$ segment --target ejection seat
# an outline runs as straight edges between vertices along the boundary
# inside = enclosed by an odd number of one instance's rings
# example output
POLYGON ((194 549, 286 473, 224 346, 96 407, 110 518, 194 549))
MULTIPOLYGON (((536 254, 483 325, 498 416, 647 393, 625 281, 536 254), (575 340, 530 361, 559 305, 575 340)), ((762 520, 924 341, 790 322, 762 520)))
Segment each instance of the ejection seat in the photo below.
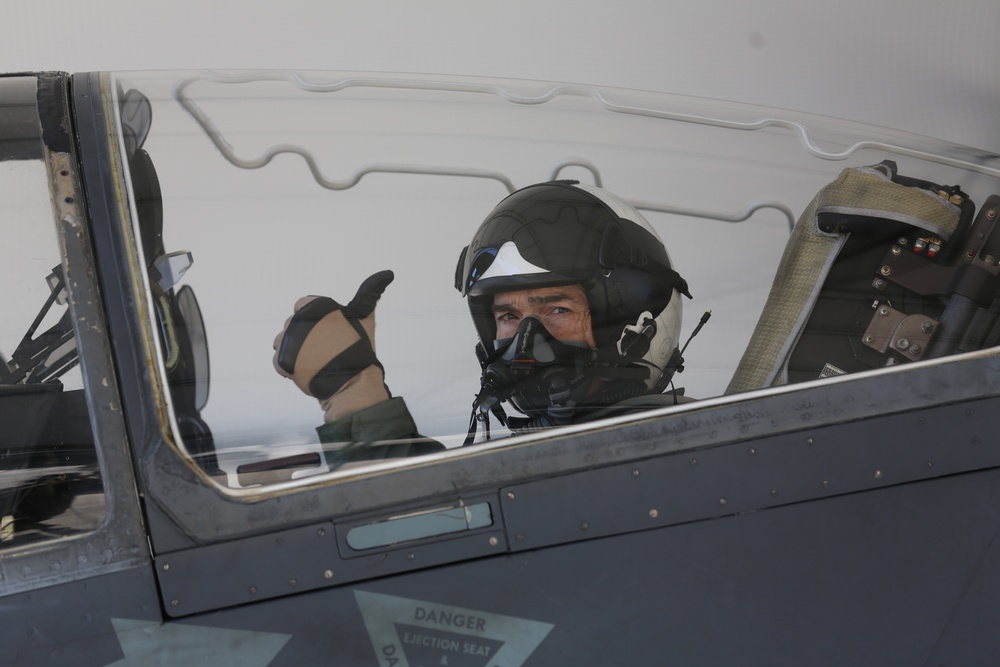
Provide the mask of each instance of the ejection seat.
POLYGON ((895 364, 926 359, 994 345, 998 341, 1000 233, 995 233, 1000 197, 990 196, 975 219, 975 206, 958 186, 943 186, 898 175, 896 164, 887 160, 877 165, 845 169, 834 182, 821 189, 796 223, 780 262, 766 304, 726 394, 834 376, 895 364))

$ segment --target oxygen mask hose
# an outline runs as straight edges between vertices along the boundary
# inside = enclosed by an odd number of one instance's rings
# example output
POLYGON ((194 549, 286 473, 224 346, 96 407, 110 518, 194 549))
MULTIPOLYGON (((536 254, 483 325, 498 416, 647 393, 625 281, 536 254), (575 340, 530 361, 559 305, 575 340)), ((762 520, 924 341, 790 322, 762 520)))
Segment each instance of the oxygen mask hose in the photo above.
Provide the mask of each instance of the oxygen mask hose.
POLYGON ((495 414, 502 425, 506 425, 507 418, 500 404, 510 396, 510 392, 513 381, 505 367, 496 365, 495 360, 499 355, 500 351, 488 356, 480 355, 480 362, 483 367, 480 390, 473 402, 468 434, 463 446, 474 444, 478 427, 482 423, 485 440, 490 440, 490 430, 489 415, 491 411, 495 414))

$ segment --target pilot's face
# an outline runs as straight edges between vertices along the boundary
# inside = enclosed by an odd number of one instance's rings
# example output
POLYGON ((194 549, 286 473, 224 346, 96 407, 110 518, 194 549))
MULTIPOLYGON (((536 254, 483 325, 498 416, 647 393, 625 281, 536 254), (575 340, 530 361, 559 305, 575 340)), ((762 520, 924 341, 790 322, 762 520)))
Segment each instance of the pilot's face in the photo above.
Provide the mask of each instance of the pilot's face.
POLYGON ((583 287, 577 285, 541 288, 499 293, 495 295, 492 308, 497 328, 496 339, 512 338, 523 318, 530 315, 536 316, 556 340, 584 342, 590 348, 596 348, 589 307, 583 287))

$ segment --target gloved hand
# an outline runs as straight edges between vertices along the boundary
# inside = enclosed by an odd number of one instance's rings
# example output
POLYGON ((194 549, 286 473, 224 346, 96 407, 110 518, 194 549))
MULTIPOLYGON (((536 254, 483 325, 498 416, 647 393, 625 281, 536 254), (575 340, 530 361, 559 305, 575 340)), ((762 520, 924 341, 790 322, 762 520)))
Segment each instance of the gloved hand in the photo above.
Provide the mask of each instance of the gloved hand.
POLYGON ((274 341, 274 366, 278 373, 293 380, 303 392, 318 399, 324 411, 325 422, 330 422, 389 399, 391 395, 384 381, 384 371, 375 354, 374 335, 374 309, 384 290, 395 278, 391 270, 377 272, 363 282, 351 302, 345 307, 327 297, 303 297, 295 303, 294 312, 274 341))

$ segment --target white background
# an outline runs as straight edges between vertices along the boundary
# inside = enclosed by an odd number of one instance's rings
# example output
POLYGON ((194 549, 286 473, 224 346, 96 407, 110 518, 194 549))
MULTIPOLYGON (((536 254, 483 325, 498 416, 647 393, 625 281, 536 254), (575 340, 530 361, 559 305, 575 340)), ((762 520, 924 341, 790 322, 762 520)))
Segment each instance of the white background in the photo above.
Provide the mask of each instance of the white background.
MULTIPOLYGON (((116 0, 88 3, 47 0, 2 0, 0 7, 0 71, 68 70, 289 69, 401 72, 475 75, 617 86, 736 101, 821 114, 885 126, 1000 152, 1000 52, 996 36, 1000 25, 1000 0, 944 3, 919 0, 808 2, 803 0, 645 1, 614 0, 458 2, 440 0, 343 2, 222 0, 212 2, 116 0)), ((285 394, 258 392, 261 400, 276 401, 275 395, 301 407, 303 416, 281 409, 311 429, 318 417, 314 405, 284 387, 285 394)), ((262 355, 263 374, 277 384, 268 355, 262 355)), ((288 307, 282 306, 267 321, 280 323, 288 307)), ((702 349, 713 350, 710 331, 703 336, 702 349)), ((272 301, 290 304, 297 292, 272 301)), ((212 409, 227 409, 216 397, 212 409)))
POLYGON ((104 0, 95 3, 58 0, 4 0, 0 5, 0 69, 7 71, 54 69, 73 71, 108 69, 254 68, 365 70, 496 76, 620 86, 738 101, 817 113, 887 126, 1000 152, 1000 3, 996 0, 764 0, 513 0, 486 2, 471 0, 367 0, 360 2, 297 0, 270 2, 259 0, 104 0))

